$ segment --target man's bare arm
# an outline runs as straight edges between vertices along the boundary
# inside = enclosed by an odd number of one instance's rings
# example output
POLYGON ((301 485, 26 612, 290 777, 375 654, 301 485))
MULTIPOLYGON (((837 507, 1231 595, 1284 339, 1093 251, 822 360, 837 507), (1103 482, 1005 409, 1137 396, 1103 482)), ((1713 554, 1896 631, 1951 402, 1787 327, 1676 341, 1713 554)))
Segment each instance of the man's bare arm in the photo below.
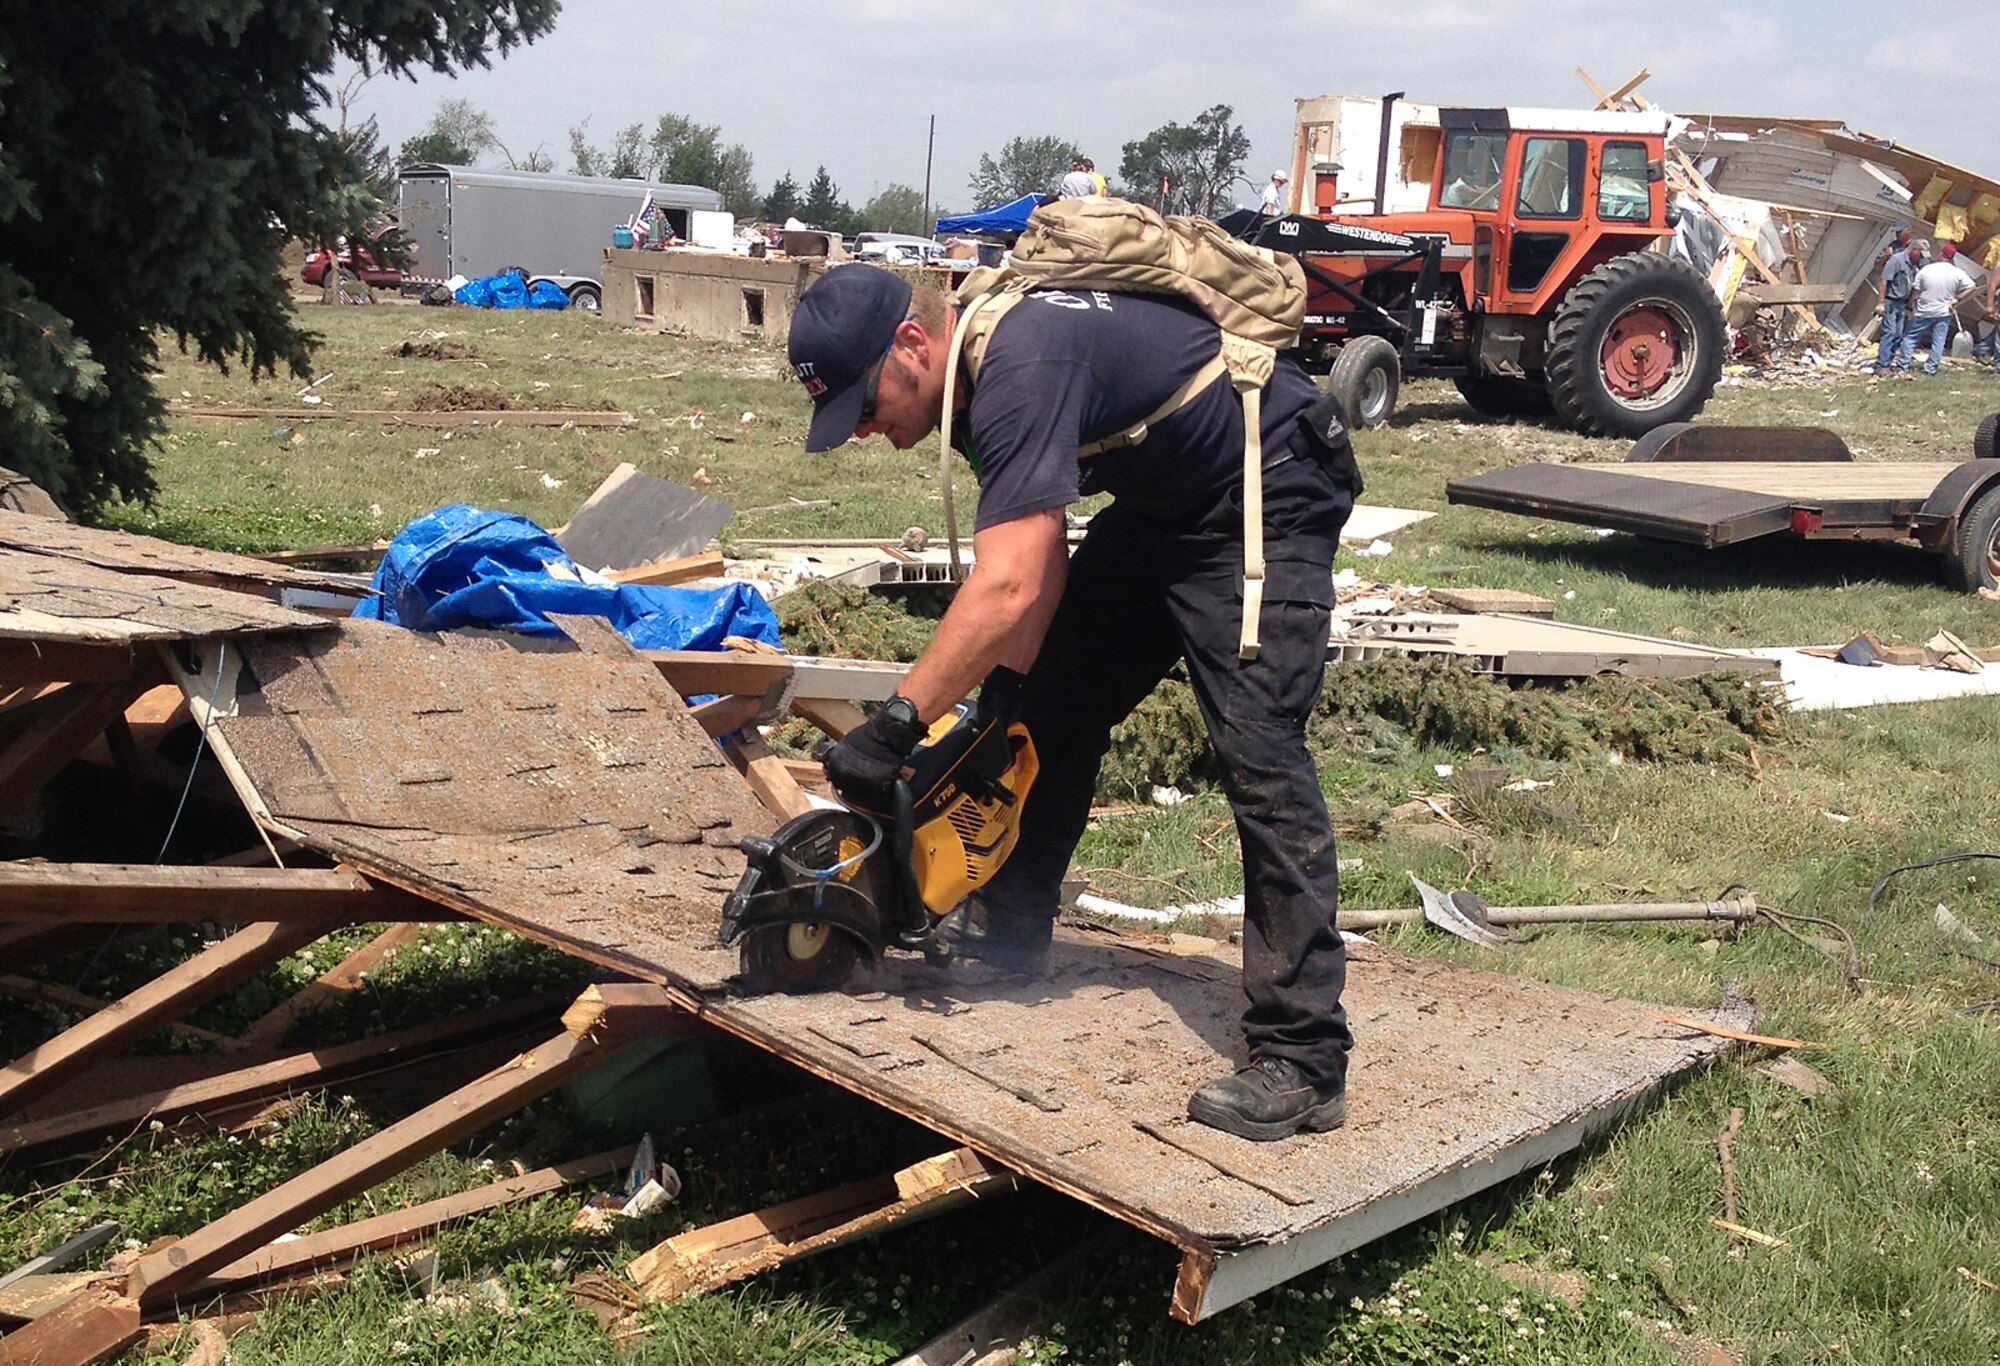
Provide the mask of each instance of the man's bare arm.
POLYGON ((978 531, 973 540, 975 566, 940 623, 938 631, 898 691, 915 705, 922 720, 928 724, 973 691, 993 668, 1003 665, 1025 673, 1034 660, 1062 592, 1068 568, 1064 510, 1053 508, 978 531))

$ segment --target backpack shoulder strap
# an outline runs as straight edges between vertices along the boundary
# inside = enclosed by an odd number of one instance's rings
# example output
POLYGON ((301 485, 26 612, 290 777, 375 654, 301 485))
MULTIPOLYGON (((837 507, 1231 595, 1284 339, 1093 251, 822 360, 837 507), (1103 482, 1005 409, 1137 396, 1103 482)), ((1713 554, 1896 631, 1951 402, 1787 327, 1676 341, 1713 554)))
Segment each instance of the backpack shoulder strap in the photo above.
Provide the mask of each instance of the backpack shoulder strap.
POLYGON ((954 454, 952 434, 960 364, 966 364, 968 376, 975 381, 993 332, 1003 317, 1025 296, 1026 282, 1001 271, 975 271, 954 295, 960 307, 944 359, 945 367, 939 433, 940 449, 939 480, 943 506, 950 573, 954 582, 962 581, 963 572, 958 539, 952 480, 954 454))

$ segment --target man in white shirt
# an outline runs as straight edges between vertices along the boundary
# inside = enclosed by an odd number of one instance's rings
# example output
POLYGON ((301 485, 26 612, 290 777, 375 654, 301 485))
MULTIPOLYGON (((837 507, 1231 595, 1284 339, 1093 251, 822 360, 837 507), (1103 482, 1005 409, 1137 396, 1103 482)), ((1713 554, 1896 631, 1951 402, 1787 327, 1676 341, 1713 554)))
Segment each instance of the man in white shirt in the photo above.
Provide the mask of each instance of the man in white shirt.
POLYGON ((1283 169, 1274 171, 1269 182, 1262 193, 1261 210, 1265 215, 1276 216, 1283 212, 1285 188, 1289 176, 1283 169))
POLYGON ((1899 372, 1904 379, 1914 379, 1911 370, 1915 345, 1921 336, 1928 335, 1928 349, 1924 372, 1928 376, 1935 375, 1955 327, 1953 307, 1959 296, 1975 288, 1975 282, 1956 262, 1957 249, 1954 243, 1944 242, 1937 259, 1918 270, 1910 286, 1911 307, 1909 320, 1897 358, 1899 372))
POLYGON ((1095 181, 1087 169, 1084 158, 1079 157, 1073 160, 1069 171, 1060 182, 1058 193, 1060 198, 1065 199, 1091 197, 1097 193, 1095 181))

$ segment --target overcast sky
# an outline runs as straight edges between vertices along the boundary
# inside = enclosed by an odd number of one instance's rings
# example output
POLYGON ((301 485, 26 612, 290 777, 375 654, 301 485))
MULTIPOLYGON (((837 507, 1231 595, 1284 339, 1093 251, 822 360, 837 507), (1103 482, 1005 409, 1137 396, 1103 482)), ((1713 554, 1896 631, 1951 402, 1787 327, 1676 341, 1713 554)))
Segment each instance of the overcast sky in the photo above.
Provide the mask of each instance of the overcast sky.
POLYGON ((2000 175, 2000 64, 1950 57, 1959 31, 1970 55, 1982 39, 1940 17, 1851 0, 1745 5, 1706 0, 1646 5, 1587 0, 1289 0, 1196 4, 1181 0, 1009 0, 1005 4, 930 5, 917 0, 836 0, 828 4, 667 5, 645 0, 566 0, 552 34, 486 70, 365 86, 358 114, 376 116, 391 149, 423 126, 441 99, 461 95, 489 113, 516 157, 540 146, 569 171, 568 128, 588 119, 591 142, 602 145, 618 127, 673 111, 722 128, 725 140, 749 147, 761 189, 788 170, 803 184, 822 162, 854 206, 893 182, 923 188, 928 117, 937 115, 933 202, 962 212, 977 159, 1018 134, 1071 137, 1115 177, 1123 143, 1220 103, 1230 104, 1253 141, 1246 174, 1259 182, 1288 159, 1296 97, 1406 91, 1412 100, 1447 104, 1588 107, 1579 63, 1607 90, 1648 67, 1640 95, 1671 111, 1833 118, 1991 176, 2000 175))

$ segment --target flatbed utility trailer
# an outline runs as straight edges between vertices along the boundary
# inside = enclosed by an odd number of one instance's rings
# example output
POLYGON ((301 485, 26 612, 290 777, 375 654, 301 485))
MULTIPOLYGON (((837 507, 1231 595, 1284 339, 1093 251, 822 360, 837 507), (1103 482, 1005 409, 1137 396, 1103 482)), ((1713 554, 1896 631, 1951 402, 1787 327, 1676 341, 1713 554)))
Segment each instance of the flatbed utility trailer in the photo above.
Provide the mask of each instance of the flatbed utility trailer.
POLYGON ((1448 502, 1617 530, 1708 549, 1781 534, 1819 540, 1863 540, 1906 545, 1944 557, 1950 577, 1967 591, 2000 589, 2000 460, 1987 456, 1965 461, 1857 462, 1840 436, 1826 429, 1673 424, 1641 437, 1620 467, 1530 463, 1447 484, 1448 502))

